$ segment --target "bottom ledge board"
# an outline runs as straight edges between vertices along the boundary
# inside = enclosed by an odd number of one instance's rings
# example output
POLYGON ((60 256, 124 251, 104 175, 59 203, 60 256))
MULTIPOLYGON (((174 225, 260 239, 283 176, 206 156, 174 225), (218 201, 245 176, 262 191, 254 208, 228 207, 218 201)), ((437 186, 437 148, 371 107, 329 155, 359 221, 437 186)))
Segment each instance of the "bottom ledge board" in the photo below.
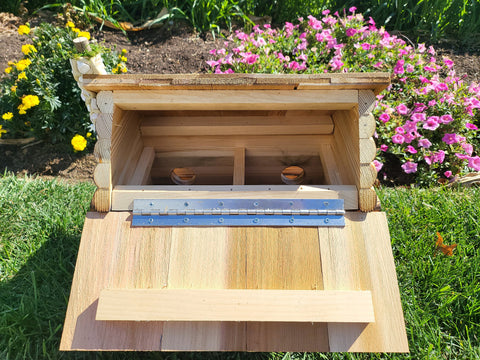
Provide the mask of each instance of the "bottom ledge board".
POLYGON ((372 300, 370 291, 290 290, 211 289, 106 289, 101 291, 95 320, 126 321, 249 321, 272 322, 322 322, 353 323, 369 323, 375 320, 372 300))

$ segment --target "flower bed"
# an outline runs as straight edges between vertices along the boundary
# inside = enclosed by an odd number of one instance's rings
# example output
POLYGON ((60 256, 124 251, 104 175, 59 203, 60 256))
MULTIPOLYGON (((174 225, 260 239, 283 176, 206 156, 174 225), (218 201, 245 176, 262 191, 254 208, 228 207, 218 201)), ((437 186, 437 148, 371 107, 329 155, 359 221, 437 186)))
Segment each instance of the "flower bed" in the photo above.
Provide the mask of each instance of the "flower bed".
POLYGON ((373 19, 366 20, 351 7, 348 14, 331 14, 327 9, 320 20, 310 15, 307 19, 301 19, 299 24, 286 23, 283 29, 273 29, 268 25, 254 27, 250 34, 239 30, 226 42, 224 48, 211 50, 214 59, 207 62, 212 72, 219 73, 257 72, 264 73, 300 73, 388 71, 392 74, 390 87, 379 95, 374 114, 377 120, 377 130, 376 134, 378 149, 376 164, 381 180, 388 180, 391 176, 389 167, 382 168, 387 156, 398 158, 405 173, 414 175, 410 179, 420 184, 432 184, 438 181, 445 182, 457 175, 480 170, 480 158, 476 150, 479 145, 478 129, 480 118, 478 110, 480 106, 480 87, 475 83, 467 84, 455 74, 453 61, 445 57, 438 59, 434 48, 420 44, 416 46, 377 27, 373 19))

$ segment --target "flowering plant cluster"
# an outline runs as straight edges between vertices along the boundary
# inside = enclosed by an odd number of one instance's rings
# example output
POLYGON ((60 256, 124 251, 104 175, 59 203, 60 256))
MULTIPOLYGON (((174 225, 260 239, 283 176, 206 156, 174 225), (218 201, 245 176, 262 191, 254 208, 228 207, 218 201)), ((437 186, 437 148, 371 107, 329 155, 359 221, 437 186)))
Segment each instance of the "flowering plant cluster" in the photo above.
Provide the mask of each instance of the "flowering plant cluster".
MULTIPOLYGON (((70 58, 77 56, 73 44, 73 39, 81 36, 90 39, 90 33, 79 29, 71 22, 67 22, 64 27, 56 27, 50 24, 44 23, 33 30, 27 24, 19 26, 18 33, 29 38, 29 43, 22 46, 23 58, 17 61, 10 61, 4 71, 6 75, 0 83, 0 136, 14 138, 34 137, 57 143, 69 144, 75 135, 81 136, 85 139, 95 139, 91 134, 89 115, 80 95, 80 91, 72 75, 70 63, 70 58)), ((111 72, 116 68, 126 69, 125 64, 126 60, 125 53, 120 54, 116 52, 97 44, 92 44, 92 50, 102 54, 107 70, 111 72)), ((77 152, 80 147, 76 146, 77 152)))
POLYGON ((309 15, 307 19, 301 19, 299 24, 286 23, 283 29, 272 29, 269 25, 255 26, 250 34, 238 31, 226 42, 224 48, 211 50, 214 60, 207 61, 210 71, 217 73, 313 73, 336 72, 365 72, 382 71, 391 73, 391 85, 379 95, 374 114, 377 120, 376 138, 379 149, 375 164, 383 179, 389 179, 388 166, 382 167, 386 159, 392 155, 400 160, 403 171, 412 175, 412 181, 426 184, 472 171, 480 171, 480 158, 475 151, 479 144, 478 128, 480 120, 480 86, 476 84, 466 84, 455 73, 453 61, 447 58, 438 58, 434 49, 421 44, 416 47, 376 26, 372 17, 367 22, 352 6, 347 14, 332 14, 326 9, 321 20, 309 15))

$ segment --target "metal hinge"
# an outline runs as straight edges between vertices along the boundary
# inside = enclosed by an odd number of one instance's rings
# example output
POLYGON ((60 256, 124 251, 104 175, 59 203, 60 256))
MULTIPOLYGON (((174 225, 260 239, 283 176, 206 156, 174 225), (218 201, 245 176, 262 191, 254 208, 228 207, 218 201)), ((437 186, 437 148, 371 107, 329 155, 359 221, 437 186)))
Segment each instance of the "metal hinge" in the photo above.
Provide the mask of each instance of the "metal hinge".
POLYGON ((186 199, 160 200, 136 199, 134 203, 132 226, 344 226, 344 199, 186 199))

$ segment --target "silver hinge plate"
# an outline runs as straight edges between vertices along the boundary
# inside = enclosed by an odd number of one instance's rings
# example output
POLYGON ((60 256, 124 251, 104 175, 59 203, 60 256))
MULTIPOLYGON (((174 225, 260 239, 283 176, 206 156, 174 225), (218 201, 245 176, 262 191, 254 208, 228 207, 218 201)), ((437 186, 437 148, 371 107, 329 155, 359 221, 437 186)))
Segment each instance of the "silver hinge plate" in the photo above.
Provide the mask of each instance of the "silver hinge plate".
POLYGON ((153 200, 143 199, 135 199, 134 204, 132 226, 338 226, 345 226, 344 215, 344 199, 339 199, 171 199, 167 200, 157 199, 153 200))

